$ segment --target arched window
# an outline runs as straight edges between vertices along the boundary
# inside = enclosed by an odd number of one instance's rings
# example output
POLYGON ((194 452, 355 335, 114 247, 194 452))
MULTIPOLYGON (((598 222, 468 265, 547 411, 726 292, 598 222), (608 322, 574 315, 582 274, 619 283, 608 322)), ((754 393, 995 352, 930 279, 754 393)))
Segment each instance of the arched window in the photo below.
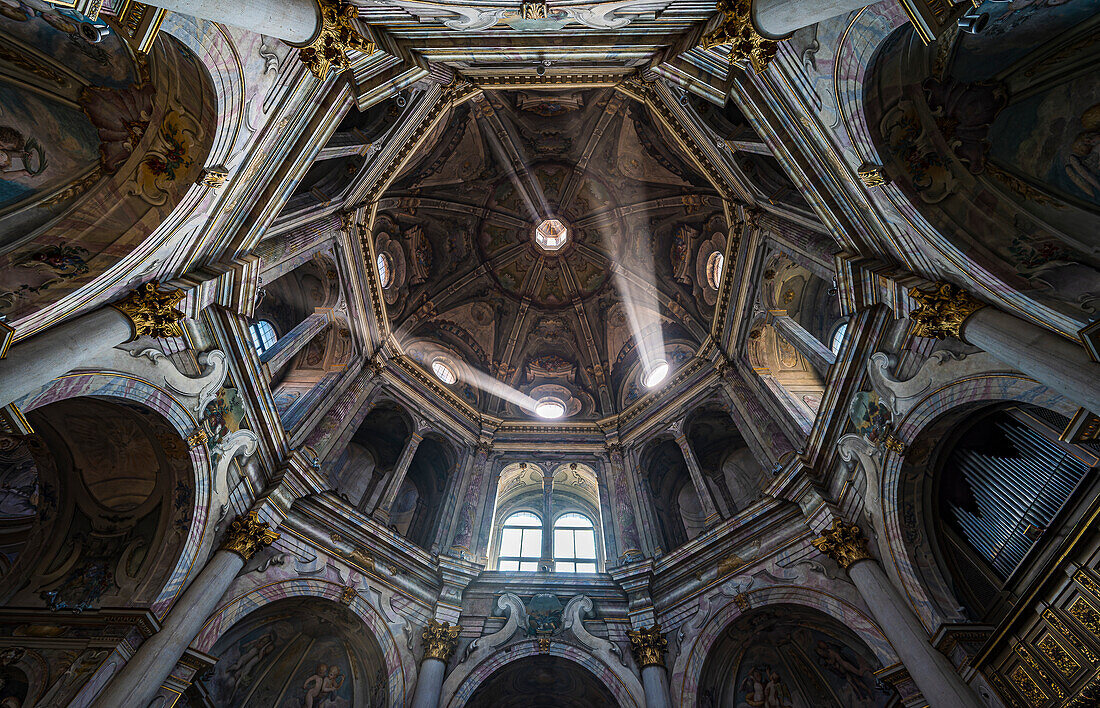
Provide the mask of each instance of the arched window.
POLYGON ((393 282, 393 265, 391 256, 387 253, 383 252, 378 254, 376 261, 380 284, 383 289, 389 288, 393 282))
POLYGON ((833 332, 830 343, 830 348, 834 354, 838 354, 845 339, 848 326, 848 321, 844 320, 836 326, 833 332))
POLYGON ((541 554, 542 540, 542 521, 535 513, 523 511, 510 515, 504 522, 502 529, 498 567, 501 571, 536 571, 541 554))
POLYGON ((716 290, 720 287, 724 266, 724 257, 722 253, 716 250, 712 252, 708 258, 706 265, 706 275, 708 283, 712 289, 716 290))
POLYGON ((258 355, 261 355, 275 344, 277 338, 275 330, 272 324, 266 320, 260 320, 249 325, 249 331, 253 345, 258 355))
POLYGON ((554 525, 554 548, 555 570, 561 572, 596 572, 596 557, 595 534, 592 522, 582 514, 571 512, 558 517, 554 525))

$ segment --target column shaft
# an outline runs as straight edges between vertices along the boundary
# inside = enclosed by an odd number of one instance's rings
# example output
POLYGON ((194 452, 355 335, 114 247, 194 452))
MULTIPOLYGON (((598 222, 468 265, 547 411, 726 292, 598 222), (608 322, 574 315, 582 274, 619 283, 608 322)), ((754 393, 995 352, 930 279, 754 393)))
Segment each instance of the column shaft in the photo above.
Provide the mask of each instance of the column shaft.
POLYGON ((961 334, 964 340, 984 350, 1002 362, 1019 370, 1091 412, 1100 413, 1100 363, 1091 361, 1083 347, 1067 340, 1039 326, 993 307, 983 307, 969 316, 962 325, 961 334))
POLYGON ((337 230, 341 227, 340 218, 335 213, 260 242, 253 253, 261 258, 261 282, 265 285, 269 285, 282 276, 306 262, 319 252, 330 246, 337 230))
POLYGON ((60 324, 11 347, 6 358, 0 361, 0 406, 6 405, 36 390, 59 376, 78 368, 101 353, 130 339, 133 332, 130 320, 113 307, 104 307, 60 324))
POLYGON ((612 494, 612 515, 617 533, 617 544, 621 561, 641 555, 641 543, 634 508, 633 498, 628 487, 629 483, 626 476, 622 448, 617 445, 609 445, 608 450, 608 466, 610 470, 610 485, 612 494))
POLYGON ((771 321, 777 332, 801 354, 821 376, 823 380, 828 378, 829 367, 835 363, 836 357, 834 353, 812 334, 784 312, 783 314, 773 313, 771 317, 771 321))
POLYGON ((802 0, 753 0, 751 10, 752 21, 758 32, 763 36, 777 39, 786 37, 797 30, 840 15, 844 15, 873 3, 866 0, 813 0, 809 3, 802 0))
POLYGON ((226 550, 218 550, 190 584, 165 618, 161 629, 142 644, 134 655, 112 679, 92 704, 92 708, 116 708, 120 706, 147 706, 209 617, 243 565, 245 560, 236 553, 226 550))
POLYGON ((469 474, 469 480, 466 485, 463 500, 455 526, 455 532, 451 547, 454 551, 470 553, 474 552, 474 532, 473 527, 477 510, 481 505, 481 493, 485 471, 488 463, 489 445, 482 443, 477 446, 473 462, 469 474))
POLYGON ((542 548, 540 565, 546 564, 549 569, 553 569, 554 552, 553 547, 553 524, 552 519, 553 475, 549 474, 543 478, 543 496, 542 500, 543 520, 542 548))
POLYGON ((890 581, 876 560, 864 559, 852 563, 847 569, 850 577, 878 624, 897 653, 901 661, 930 706, 951 706, 955 708, 983 708, 975 693, 962 679, 946 656, 933 647, 922 625, 908 604, 890 581))
POLYGON ((419 430, 413 432, 405 446, 399 459, 385 485, 378 504, 373 515, 380 523, 388 524, 390 511, 395 501, 406 476, 412 460, 422 439, 422 434, 419 430))
POLYGON ((260 356, 260 361, 265 364, 270 378, 286 364, 307 344, 329 324, 330 316, 329 312, 315 312, 307 317, 290 331, 280 338, 260 356))
POLYGON ((438 708, 445 674, 446 666, 445 662, 439 659, 427 657, 422 660, 418 676, 411 708, 438 708))
POLYGON ((675 439, 683 454, 692 482, 700 501, 701 507, 706 517, 705 522, 708 526, 721 518, 702 473, 689 442, 683 433, 675 433, 675 439))
POLYGON ((319 31, 321 22, 320 9, 317 0, 248 0, 236 3, 226 3, 219 0, 154 0, 153 6, 203 19, 226 24, 253 32, 281 39, 289 43, 302 45, 311 42, 319 31))
POLYGON ((671 708, 666 667, 658 665, 652 665, 642 668, 641 673, 647 708, 671 708))

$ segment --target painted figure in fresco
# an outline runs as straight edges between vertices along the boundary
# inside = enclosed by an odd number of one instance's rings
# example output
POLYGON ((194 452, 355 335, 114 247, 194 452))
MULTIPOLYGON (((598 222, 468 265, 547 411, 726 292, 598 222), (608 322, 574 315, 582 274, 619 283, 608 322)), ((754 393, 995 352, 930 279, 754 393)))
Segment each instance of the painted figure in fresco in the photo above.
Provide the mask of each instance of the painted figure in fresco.
POLYGON ((1082 132, 1078 133, 1071 147, 1071 153, 1066 165, 1066 171, 1071 180, 1087 194, 1100 196, 1100 104, 1094 104, 1081 115, 1082 132))
POLYGON ((315 672, 304 682, 303 686, 306 690, 302 708, 326 708, 342 703, 337 695, 344 682, 345 678, 340 669, 337 665, 319 664, 315 672))
POLYGON ((849 706, 869 706, 874 705, 874 698, 872 690, 868 687, 865 677, 869 675, 872 667, 866 666, 861 657, 855 658, 858 664, 851 661, 842 654, 840 646, 819 640, 816 645, 816 653, 823 666, 841 679, 844 683, 843 687, 848 695, 843 697, 849 706))
POLYGON ((744 701, 739 707, 746 706, 753 708, 790 708, 792 705, 790 692, 777 672, 768 665, 762 665, 754 668, 742 684, 741 689, 746 694, 744 701))
POLYGON ((274 651, 276 636, 273 630, 256 639, 243 645, 241 655, 228 671, 237 685, 244 679, 248 679, 259 663, 266 657, 274 651))
POLYGON ((27 139, 21 132, 10 126, 0 124, 0 174, 12 177, 20 175, 34 176, 44 171, 47 166, 44 150, 39 142, 34 138, 27 139))

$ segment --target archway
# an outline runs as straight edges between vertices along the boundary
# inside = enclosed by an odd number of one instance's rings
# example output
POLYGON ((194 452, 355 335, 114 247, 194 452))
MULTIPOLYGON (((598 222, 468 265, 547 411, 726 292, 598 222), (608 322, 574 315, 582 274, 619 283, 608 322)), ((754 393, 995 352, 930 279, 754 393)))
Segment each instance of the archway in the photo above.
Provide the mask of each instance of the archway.
POLYGON ((803 606, 781 604, 760 608, 739 616, 726 627, 707 655, 699 683, 697 705, 705 707, 796 706, 800 705, 842 708, 866 708, 886 706, 894 700, 893 691, 882 687, 874 675, 879 663, 870 650, 845 626, 823 613, 803 606))
POLYGON ((620 705, 599 677, 575 662, 554 655, 538 654, 509 663, 490 674, 478 687, 465 705, 469 708, 601 708, 620 705))

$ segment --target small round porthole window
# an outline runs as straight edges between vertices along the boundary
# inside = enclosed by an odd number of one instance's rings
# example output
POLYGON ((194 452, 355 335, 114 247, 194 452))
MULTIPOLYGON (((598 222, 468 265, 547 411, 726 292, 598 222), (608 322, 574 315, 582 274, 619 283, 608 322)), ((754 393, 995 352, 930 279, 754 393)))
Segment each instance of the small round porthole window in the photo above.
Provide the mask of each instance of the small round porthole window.
POLYGON ((433 360, 431 366, 433 374, 442 382, 447 385, 451 385, 457 382, 457 376, 454 369, 445 361, 440 358, 433 360))
POLYGON ((380 284, 383 289, 388 288, 392 285, 394 276, 392 258, 388 253, 382 252, 377 257, 376 262, 380 284))
POLYGON ((716 290, 720 287, 724 266, 724 257, 722 253, 716 250, 708 258, 706 265, 706 275, 708 283, 712 289, 716 290))
POLYGON ((544 397, 538 401, 535 407, 536 414, 540 417, 548 419, 554 419, 562 417, 566 411, 566 406, 560 399, 553 397, 544 397))

